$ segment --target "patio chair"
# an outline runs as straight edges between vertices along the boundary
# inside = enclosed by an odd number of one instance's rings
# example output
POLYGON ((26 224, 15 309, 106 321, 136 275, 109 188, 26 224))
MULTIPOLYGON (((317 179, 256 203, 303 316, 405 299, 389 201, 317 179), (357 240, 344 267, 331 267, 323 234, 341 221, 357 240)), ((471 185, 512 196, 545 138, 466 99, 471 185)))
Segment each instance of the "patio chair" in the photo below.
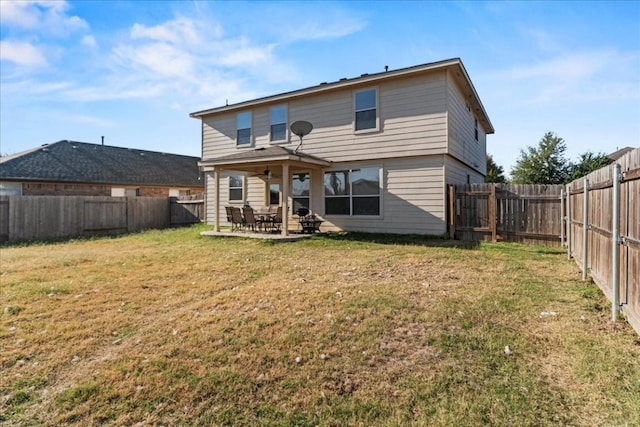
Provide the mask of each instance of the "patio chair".
POLYGON ((263 220, 256 218, 254 214, 253 208, 249 207, 243 207, 242 212, 243 210, 244 222, 245 228, 249 228, 254 231, 262 229, 263 220))
POLYGON ((232 223, 233 225, 232 211, 232 207, 230 206, 225 206, 226 216, 227 222, 232 223))
POLYGON ((233 231, 241 230, 244 226, 245 224, 240 209, 236 207, 230 207, 231 216, 232 230, 233 231))
POLYGON ((275 216, 272 219, 272 227, 276 230, 280 232, 283 221, 282 215, 283 215, 281 206, 278 206, 275 216))

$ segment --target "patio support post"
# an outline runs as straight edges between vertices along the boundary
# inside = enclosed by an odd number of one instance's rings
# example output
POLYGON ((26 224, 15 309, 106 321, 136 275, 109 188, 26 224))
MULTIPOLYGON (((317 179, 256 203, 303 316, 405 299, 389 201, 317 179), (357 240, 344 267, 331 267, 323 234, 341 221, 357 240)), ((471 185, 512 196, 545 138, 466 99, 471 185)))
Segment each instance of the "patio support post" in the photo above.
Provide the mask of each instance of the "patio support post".
POLYGON ((290 188, 289 165, 285 162, 282 167, 282 228, 281 232, 282 236, 288 236, 288 221, 289 211, 288 207, 289 203, 288 202, 290 194, 290 188))
POLYGON ((214 202, 215 206, 214 221, 214 232, 220 232, 220 214, 219 216, 220 208, 220 171, 215 167, 213 172, 214 178, 214 190, 215 198, 214 202))

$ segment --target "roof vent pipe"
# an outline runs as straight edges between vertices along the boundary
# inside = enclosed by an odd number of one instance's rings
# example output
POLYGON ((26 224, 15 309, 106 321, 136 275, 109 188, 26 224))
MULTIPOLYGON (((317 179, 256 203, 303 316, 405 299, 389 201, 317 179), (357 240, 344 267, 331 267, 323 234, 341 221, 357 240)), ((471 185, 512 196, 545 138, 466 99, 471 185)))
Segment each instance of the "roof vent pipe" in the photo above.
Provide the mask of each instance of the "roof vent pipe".
POLYGON ((102 136, 101 137, 101 145, 105 146, 104 145, 104 138, 106 137, 102 136))
POLYGON ((384 69, 385 67, 385 72, 388 72, 389 67, 390 66, 386 65, 385 65, 384 69))

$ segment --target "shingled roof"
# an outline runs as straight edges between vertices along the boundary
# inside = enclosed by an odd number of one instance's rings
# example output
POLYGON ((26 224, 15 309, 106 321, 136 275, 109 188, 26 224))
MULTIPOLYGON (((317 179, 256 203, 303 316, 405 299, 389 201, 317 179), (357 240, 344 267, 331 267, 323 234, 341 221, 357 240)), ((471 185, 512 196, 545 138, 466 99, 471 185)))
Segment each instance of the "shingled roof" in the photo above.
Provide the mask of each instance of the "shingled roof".
POLYGON ((198 165, 200 159, 196 157, 87 143, 65 140, 64 140, 0 158, 0 180, 52 182, 87 183, 190 187, 203 187, 204 185, 198 165))

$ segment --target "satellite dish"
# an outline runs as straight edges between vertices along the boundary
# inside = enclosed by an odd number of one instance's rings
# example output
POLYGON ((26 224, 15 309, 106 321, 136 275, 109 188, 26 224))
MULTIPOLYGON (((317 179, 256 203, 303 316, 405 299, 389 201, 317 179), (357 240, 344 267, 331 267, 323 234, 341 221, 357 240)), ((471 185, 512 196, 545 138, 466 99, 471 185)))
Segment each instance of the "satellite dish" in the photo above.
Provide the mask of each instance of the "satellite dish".
POLYGON ((295 121, 290 125, 290 129, 293 134, 298 135, 300 139, 300 143, 293 152, 297 153, 301 146, 303 141, 303 137, 309 134, 313 130, 313 126, 310 122, 306 121, 295 121))
POLYGON ((301 138, 306 135, 310 133, 313 129, 313 125, 310 122, 306 121, 295 121, 290 125, 290 129, 292 133, 293 133, 301 138))

